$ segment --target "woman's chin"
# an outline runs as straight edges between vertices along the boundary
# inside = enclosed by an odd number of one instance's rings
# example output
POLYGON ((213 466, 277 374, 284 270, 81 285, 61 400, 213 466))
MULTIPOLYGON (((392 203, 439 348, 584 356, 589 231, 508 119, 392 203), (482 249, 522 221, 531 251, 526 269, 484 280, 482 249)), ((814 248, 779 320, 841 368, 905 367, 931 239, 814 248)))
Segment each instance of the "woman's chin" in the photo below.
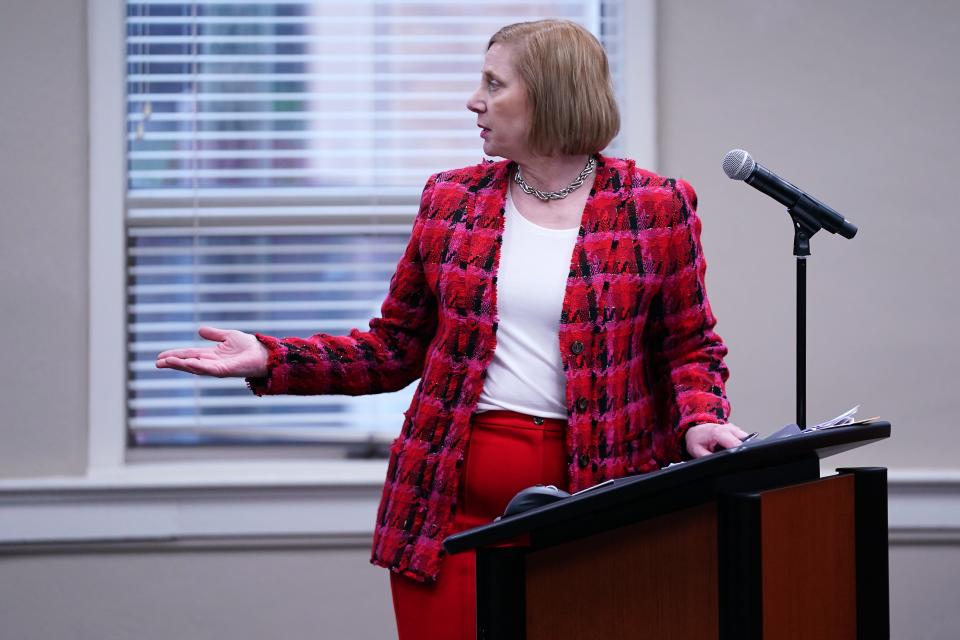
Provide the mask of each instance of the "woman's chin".
POLYGON ((491 157, 497 157, 505 159, 510 159, 510 156, 502 149, 494 146, 490 146, 484 145, 483 151, 486 156, 491 157))

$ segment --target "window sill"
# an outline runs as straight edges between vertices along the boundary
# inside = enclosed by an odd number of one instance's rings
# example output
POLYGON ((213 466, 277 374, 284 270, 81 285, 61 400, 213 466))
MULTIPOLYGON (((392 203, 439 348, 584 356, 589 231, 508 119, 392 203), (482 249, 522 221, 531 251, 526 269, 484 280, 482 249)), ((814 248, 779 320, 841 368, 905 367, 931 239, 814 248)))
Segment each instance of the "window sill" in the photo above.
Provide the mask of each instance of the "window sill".
POLYGON ((191 463, 142 464, 95 472, 79 477, 67 476, 0 480, 0 548, 9 551, 26 544, 86 544, 181 541, 187 539, 229 538, 235 540, 306 536, 319 539, 369 539, 372 533, 386 468, 386 461, 328 461, 320 462, 191 463))
POLYGON ((67 491, 100 490, 199 489, 253 487, 260 488, 302 486, 322 487, 367 486, 382 486, 387 466, 387 460, 338 460, 298 461, 173 461, 131 464, 115 468, 93 469, 84 476, 58 476, 27 478, 0 479, 0 496, 16 491, 67 491))

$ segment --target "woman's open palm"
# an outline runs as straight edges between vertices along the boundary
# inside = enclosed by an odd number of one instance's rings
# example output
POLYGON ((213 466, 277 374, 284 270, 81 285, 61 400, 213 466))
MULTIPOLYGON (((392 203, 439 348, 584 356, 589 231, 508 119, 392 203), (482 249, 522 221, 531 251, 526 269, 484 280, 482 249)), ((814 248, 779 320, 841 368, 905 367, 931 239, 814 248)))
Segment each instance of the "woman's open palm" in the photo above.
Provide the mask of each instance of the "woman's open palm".
POLYGON ((161 352, 157 357, 156 368, 170 368, 195 374, 219 377, 260 377, 265 375, 268 353, 266 349, 254 335, 235 330, 223 330, 212 327, 202 326, 198 332, 201 337, 218 343, 213 347, 172 349, 161 352))

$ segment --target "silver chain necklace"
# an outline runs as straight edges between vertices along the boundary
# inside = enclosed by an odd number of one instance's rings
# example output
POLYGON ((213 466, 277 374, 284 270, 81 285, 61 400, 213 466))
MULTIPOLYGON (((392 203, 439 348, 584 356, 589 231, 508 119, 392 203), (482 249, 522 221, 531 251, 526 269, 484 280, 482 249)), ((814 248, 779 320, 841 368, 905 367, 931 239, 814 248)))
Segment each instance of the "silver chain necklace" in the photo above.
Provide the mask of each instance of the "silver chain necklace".
POLYGON ((596 166, 596 161, 594 157, 590 156, 584 168, 574 180, 567 186, 557 191, 546 192, 533 188, 524 181, 519 164, 517 165, 517 169, 514 180, 525 193, 532 195, 543 201, 556 200, 563 199, 582 185, 586 177, 590 175, 594 170, 596 166))

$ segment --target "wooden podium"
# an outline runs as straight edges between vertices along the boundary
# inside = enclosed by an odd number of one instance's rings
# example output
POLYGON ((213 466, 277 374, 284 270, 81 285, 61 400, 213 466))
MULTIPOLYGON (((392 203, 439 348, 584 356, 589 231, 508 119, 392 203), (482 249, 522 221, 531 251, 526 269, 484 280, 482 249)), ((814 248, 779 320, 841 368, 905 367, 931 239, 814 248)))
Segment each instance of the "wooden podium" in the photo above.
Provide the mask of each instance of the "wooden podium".
POLYGON ((836 474, 821 478, 819 459, 890 436, 890 423, 878 422, 760 441, 641 476, 616 479, 548 505, 448 537, 443 544, 448 553, 476 551, 478 640, 759 639, 881 639, 889 637, 886 469, 880 468, 838 469, 836 474), (530 541, 523 547, 495 547, 520 536, 530 541))

